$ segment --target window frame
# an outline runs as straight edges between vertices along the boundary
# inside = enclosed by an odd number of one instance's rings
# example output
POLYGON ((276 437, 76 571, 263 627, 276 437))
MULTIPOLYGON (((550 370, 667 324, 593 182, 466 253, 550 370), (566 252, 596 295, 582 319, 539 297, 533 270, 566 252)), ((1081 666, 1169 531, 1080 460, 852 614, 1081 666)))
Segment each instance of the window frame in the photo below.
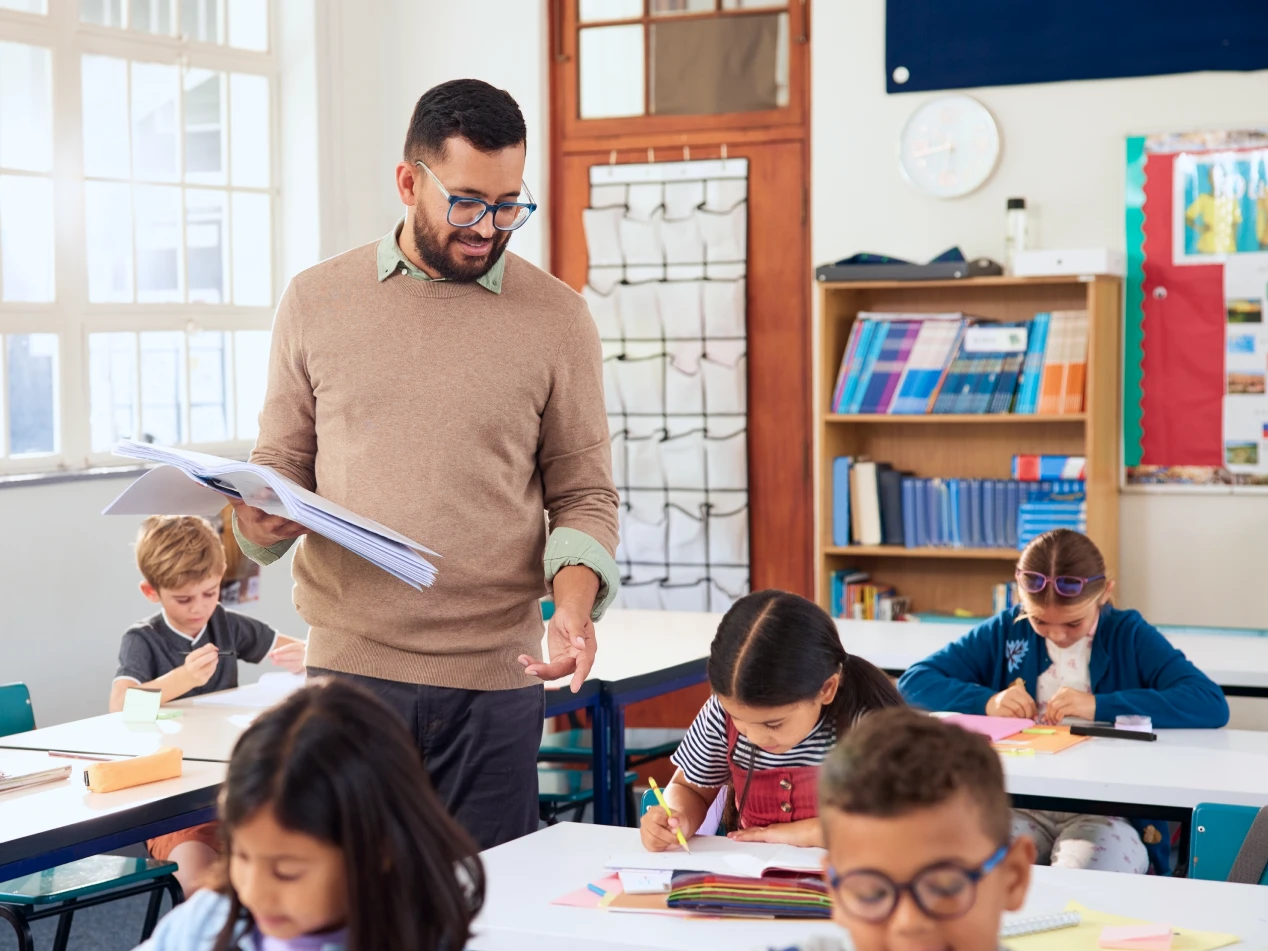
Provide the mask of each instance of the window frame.
MULTIPOLYGON (((90 423, 89 334, 108 332, 178 331, 187 335, 203 331, 270 330, 282 286, 284 256, 280 142, 281 116, 278 0, 269 2, 269 50, 264 52, 80 22, 78 0, 48 0, 48 13, 40 14, 0 9, 0 40, 49 48, 51 61, 54 229, 54 301, 50 303, 0 302, 0 334, 57 333, 58 348, 55 408, 60 439, 55 453, 14 457, 0 455, 0 475, 70 472, 124 464, 120 456, 92 451, 90 423), (81 61, 85 54, 179 66, 182 71, 193 68, 266 76, 269 83, 269 188, 244 188, 217 185, 230 197, 237 191, 270 195, 271 302, 261 306, 197 303, 89 303, 87 267, 81 61)), ((0 453, 9 451, 7 341, 0 355, 0 453)), ((254 440, 235 440, 215 443, 181 443, 208 453, 246 457, 254 440)), ((186 399, 183 410, 188 424, 189 348, 184 346, 186 399)), ((237 400, 226 378, 227 414, 237 400)), ((183 190, 205 186, 186 182, 183 173, 176 185, 183 190)), ((183 111, 179 133, 181 162, 184 158, 183 111)), ((187 224, 182 211, 182 237, 187 224)), ((189 254, 182 238, 182 255, 189 254)))
POLYGON ((557 67, 565 67, 554 74, 557 78, 559 133, 565 139, 621 140, 628 137, 729 130, 737 126, 770 128, 803 126, 809 107, 808 66, 809 14, 807 0, 788 0, 786 8, 764 8, 723 10, 717 0, 713 11, 651 15, 650 0, 643 0, 642 16, 579 22, 579 0, 552 0, 550 7, 552 57, 557 67), (580 30, 601 27, 642 25, 644 32, 644 107, 649 107, 650 55, 648 30, 651 25, 728 17, 767 16, 776 13, 788 13, 789 55, 788 106, 750 112, 686 115, 659 115, 648 112, 638 116, 582 119, 579 114, 580 98, 580 30))

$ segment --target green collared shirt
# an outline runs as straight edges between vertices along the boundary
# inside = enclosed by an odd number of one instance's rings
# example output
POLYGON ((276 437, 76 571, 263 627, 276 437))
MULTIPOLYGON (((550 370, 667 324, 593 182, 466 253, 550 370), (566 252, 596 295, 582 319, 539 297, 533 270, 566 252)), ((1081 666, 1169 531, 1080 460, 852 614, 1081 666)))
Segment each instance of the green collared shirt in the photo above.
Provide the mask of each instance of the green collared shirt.
MULTIPOLYGON (((399 243, 399 236, 406 221, 403 217, 391 231, 382 237, 377 248, 377 275, 380 283, 395 274, 404 274, 415 279, 427 281, 445 279, 432 277, 414 265, 401 250, 399 243)), ((500 295, 505 267, 505 254, 503 254, 486 274, 477 279, 476 283, 496 294, 500 295)))

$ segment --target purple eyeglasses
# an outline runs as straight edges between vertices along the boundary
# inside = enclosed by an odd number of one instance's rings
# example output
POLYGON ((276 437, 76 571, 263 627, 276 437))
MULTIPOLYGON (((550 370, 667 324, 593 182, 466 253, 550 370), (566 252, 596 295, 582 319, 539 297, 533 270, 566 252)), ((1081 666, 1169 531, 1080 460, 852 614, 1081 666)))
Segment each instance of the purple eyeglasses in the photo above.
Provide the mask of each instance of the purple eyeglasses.
POLYGON ((1100 574, 1088 577, 1066 576, 1048 576, 1040 572, 1017 570, 1016 577, 1020 589, 1027 594, 1040 594, 1050 582, 1059 597, 1070 598, 1076 597, 1083 592, 1085 586, 1093 582, 1105 580, 1105 574, 1100 574))

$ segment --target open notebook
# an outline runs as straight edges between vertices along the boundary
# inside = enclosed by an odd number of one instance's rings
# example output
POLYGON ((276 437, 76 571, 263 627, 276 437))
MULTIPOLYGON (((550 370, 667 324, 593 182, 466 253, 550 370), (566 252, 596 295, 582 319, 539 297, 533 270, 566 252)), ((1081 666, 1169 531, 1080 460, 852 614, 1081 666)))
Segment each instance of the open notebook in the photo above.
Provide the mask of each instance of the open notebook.
POLYGON ((391 529, 321 497, 265 466, 190 451, 125 440, 116 447, 115 454, 160 465, 138 478, 105 510, 104 514, 147 515, 214 515, 224 508, 226 498, 242 499, 252 506, 296 522, 360 556, 418 590, 433 583, 437 570, 425 556, 437 554, 391 529))
POLYGON ((640 852, 621 853, 610 856, 605 864, 608 869, 628 869, 705 872, 723 875, 758 878, 771 874, 787 873, 821 875, 826 852, 822 849, 737 841, 718 836, 694 837, 690 843, 692 851, 640 852))
POLYGON ((0 754, 0 793, 68 779, 71 773, 71 764, 53 758, 42 752, 31 752, 12 750, 2 750, 0 754))

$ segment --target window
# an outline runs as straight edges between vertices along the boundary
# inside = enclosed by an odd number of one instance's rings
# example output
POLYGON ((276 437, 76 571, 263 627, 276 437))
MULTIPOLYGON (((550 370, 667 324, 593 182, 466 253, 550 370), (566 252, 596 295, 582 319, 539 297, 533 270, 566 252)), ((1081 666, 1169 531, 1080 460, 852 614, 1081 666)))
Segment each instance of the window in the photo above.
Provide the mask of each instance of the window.
POLYGON ((277 286, 276 77, 269 0, 0 0, 0 472, 74 469, 108 462, 119 438, 136 438, 227 453, 245 453, 257 432, 277 286))

